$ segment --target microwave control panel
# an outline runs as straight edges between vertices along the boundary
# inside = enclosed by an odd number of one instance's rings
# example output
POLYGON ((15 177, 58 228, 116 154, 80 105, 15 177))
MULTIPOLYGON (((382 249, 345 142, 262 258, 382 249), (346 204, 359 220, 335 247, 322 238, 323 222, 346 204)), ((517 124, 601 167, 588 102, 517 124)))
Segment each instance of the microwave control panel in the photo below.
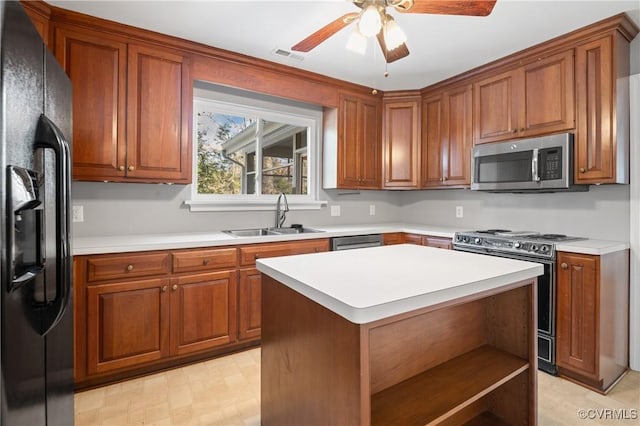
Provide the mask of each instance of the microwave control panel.
POLYGON ((553 148, 548 148, 539 150, 539 175, 542 180, 551 180, 562 179, 563 172, 562 167, 562 147, 555 147, 553 148))

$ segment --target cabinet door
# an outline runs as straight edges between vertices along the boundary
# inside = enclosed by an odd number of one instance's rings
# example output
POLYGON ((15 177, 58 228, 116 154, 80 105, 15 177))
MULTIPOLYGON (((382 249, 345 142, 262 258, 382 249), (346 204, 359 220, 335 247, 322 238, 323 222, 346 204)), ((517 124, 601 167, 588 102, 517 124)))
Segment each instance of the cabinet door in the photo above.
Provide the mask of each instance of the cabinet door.
POLYGON ((422 243, 426 246, 445 249, 451 249, 453 248, 452 244, 452 240, 449 238, 441 237, 425 236, 422 243))
POLYGON ((443 157, 443 140, 445 131, 443 117, 443 94, 438 94, 427 98, 423 101, 422 108, 423 117, 422 136, 421 159, 421 186, 426 188, 433 187, 438 187, 442 185, 443 171, 443 167, 442 163, 443 157))
POLYGON ((130 45, 128 52, 127 154, 127 178, 132 180, 189 183, 191 179, 190 143, 191 97, 191 85, 188 62, 186 58, 176 53, 143 46, 130 45))
POLYGON ((517 76, 515 71, 510 71, 484 79, 474 84, 474 143, 477 144, 513 138, 517 131, 518 108, 517 103, 518 96, 517 91, 517 76))
POLYGON ((420 134, 419 133, 419 99, 404 101, 391 101, 384 104, 383 148, 384 158, 383 162, 384 188, 418 188, 418 183, 420 134))
POLYGON ((616 152, 615 127, 616 111, 614 87, 616 82, 614 72, 612 52, 613 48, 613 40, 610 36, 576 47, 577 127, 575 149, 575 183, 606 183, 615 182, 615 158, 616 152))
POLYGON ((358 147, 360 138, 360 125, 358 121, 360 105, 359 99, 345 96, 341 96, 340 99, 338 123, 338 186, 341 188, 358 188, 360 181, 360 168, 359 151, 358 147))
POLYGON ((470 169, 472 116, 472 86, 469 85, 447 91, 444 97, 444 106, 443 117, 444 129, 442 141, 442 169, 443 185, 449 186, 458 185, 470 185, 470 169))
POLYGON ((261 273, 255 268, 245 269, 240 271, 239 290, 239 313, 238 336, 240 340, 259 339, 261 335, 261 294, 262 290, 261 285, 261 273))
POLYGON ((522 71, 524 90, 524 97, 523 114, 519 119, 519 136, 536 136, 575 128, 574 73, 573 49, 564 53, 548 57, 524 66, 522 71))
POLYGON ((404 234, 404 243, 408 244, 423 245, 424 245, 424 236, 417 234, 404 234))
POLYGON ((361 137, 358 144, 358 154, 360 161, 359 176, 360 180, 359 187, 364 188, 373 189, 380 188, 381 180, 381 161, 380 118, 380 107, 378 102, 373 102, 363 101, 361 105, 360 118, 358 126, 361 132, 361 137))
POLYGON ((64 27, 56 27, 54 31, 55 37, 55 55, 73 83, 73 178, 77 180, 99 180, 120 179, 124 177, 125 159, 126 61, 127 55, 126 44, 106 37, 101 33, 64 27))
POLYGON ((233 342, 236 334, 236 272, 235 270, 178 277, 173 279, 171 289, 171 355, 181 355, 208 349, 233 342))
POLYGON ((596 353, 598 352, 596 335, 598 296, 598 258, 594 256, 574 254, 559 253, 557 260, 559 266, 557 274, 557 362, 558 366, 577 372, 582 375, 597 377, 596 353))
POLYGON ((169 355, 169 302, 168 279, 154 279, 150 280, 135 281, 113 284, 87 286, 87 374, 94 374, 135 367, 150 363, 169 355))

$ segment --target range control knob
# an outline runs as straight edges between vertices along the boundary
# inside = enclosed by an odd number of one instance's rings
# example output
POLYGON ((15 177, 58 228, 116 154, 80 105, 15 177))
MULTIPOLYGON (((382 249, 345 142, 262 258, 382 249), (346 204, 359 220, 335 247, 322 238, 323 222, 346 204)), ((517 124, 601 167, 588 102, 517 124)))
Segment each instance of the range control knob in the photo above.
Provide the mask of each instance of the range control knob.
POLYGON ((462 240, 462 236, 460 235, 456 235, 456 241, 460 241, 462 240))
POLYGON ((549 250, 549 246, 547 245, 543 245, 540 247, 540 251, 543 253, 547 253, 549 250))
POLYGON ((517 249, 521 247, 521 243, 519 242, 515 242, 513 246, 513 247, 517 249))
POLYGON ((468 241, 469 243, 469 237, 465 236, 463 238, 463 242, 467 243, 468 241))
POLYGON ((477 236, 474 240, 474 243, 477 244, 481 244, 482 241, 481 238, 477 238, 477 236))
POLYGON ((538 251, 538 246, 534 244, 532 245, 531 246, 531 251, 538 251))

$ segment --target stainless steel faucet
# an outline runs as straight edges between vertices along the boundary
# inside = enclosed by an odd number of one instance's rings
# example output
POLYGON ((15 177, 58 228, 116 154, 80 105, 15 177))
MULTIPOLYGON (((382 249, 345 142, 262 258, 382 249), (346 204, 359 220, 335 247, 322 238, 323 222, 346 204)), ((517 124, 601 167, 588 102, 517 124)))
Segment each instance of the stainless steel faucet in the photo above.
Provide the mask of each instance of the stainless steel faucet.
POLYGON ((282 228, 286 219, 286 214, 289 210, 288 203, 285 193, 280 193, 277 200, 276 207, 276 211, 275 228, 282 228), (284 208, 281 208, 281 199, 285 200, 284 201, 284 208))

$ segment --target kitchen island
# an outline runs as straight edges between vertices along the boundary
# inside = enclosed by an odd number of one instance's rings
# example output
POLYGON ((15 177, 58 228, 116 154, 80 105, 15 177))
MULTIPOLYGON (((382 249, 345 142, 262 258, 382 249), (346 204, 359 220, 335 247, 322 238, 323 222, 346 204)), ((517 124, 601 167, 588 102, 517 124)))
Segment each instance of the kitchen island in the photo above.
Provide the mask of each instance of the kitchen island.
POLYGON ((541 264, 412 245, 396 245, 346 251, 321 253, 259 260, 256 267, 263 273, 261 389, 261 419, 263 425, 338 424, 350 425, 429 424, 444 422, 448 424, 536 424, 536 277, 544 272, 541 264))

